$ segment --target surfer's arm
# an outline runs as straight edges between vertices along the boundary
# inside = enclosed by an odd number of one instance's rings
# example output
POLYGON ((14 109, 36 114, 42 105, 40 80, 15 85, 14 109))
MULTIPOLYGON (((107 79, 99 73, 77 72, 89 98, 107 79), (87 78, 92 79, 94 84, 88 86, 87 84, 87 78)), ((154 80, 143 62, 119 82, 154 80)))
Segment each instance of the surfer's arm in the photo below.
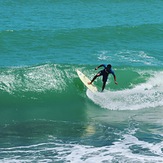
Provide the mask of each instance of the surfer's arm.
POLYGON ((116 80, 116 76, 114 72, 112 70, 111 74, 113 75, 114 79, 114 83, 117 84, 118 84, 116 80))
POLYGON ((112 74, 114 78, 114 83, 117 84, 118 84, 116 80, 116 77, 114 73, 112 73, 112 74))
POLYGON ((101 67, 105 67, 103 68, 107 67, 103 64, 102 64, 98 66, 94 69, 96 70, 101 67))

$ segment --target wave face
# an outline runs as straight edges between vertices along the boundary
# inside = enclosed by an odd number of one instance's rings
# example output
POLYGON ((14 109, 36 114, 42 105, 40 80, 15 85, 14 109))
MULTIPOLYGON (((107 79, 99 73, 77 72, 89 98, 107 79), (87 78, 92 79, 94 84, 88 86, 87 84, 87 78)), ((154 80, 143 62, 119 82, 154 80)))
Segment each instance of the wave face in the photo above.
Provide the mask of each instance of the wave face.
POLYGON ((69 94, 73 96, 77 92, 74 85, 72 84, 75 84, 75 78, 76 74, 73 71, 75 70, 73 66, 72 67, 68 65, 66 66, 50 64, 44 64, 46 65, 41 65, 32 67, 14 68, 5 68, 1 69, 0 80, 0 86, 1 94, 0 92, 1 99, 1 103, 5 106, 11 105, 13 108, 14 106, 13 105, 17 105, 20 107, 22 107, 35 104, 42 105, 42 103, 47 104, 54 104, 54 107, 57 100, 57 98, 63 99, 61 98, 66 97, 65 101, 69 98, 69 94))

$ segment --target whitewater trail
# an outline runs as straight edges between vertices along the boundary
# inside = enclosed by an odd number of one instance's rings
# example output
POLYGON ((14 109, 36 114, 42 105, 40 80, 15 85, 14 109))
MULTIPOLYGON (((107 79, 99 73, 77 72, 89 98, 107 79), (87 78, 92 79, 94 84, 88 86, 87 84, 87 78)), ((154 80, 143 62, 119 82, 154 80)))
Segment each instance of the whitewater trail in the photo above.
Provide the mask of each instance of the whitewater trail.
POLYGON ((93 93, 91 91, 87 90, 86 94, 94 103, 99 105, 103 108, 109 109, 112 110, 135 110, 153 107, 163 106, 163 73, 162 71, 149 78, 146 82, 135 86, 134 88, 116 91, 104 91, 102 94, 101 92, 93 93))

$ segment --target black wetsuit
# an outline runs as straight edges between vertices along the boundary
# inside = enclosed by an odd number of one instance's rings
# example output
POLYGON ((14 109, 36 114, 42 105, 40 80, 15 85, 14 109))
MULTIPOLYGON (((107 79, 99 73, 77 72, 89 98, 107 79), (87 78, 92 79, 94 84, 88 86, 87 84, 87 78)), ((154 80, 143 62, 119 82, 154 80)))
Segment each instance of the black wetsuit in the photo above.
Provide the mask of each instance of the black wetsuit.
POLYGON ((110 68, 109 70, 105 64, 103 64, 98 67, 102 67, 103 65, 104 69, 100 71, 99 71, 98 75, 99 73, 101 77, 102 74, 103 78, 103 82, 106 82, 108 78, 108 75, 111 74, 114 76, 115 76, 114 71, 110 68))

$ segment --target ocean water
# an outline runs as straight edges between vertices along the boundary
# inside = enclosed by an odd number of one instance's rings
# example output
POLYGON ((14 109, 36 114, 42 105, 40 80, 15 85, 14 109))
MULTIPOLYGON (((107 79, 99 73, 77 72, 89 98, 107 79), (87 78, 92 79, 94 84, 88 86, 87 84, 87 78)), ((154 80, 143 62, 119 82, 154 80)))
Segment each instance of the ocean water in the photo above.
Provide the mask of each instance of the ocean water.
MULTIPOLYGON (((0 0, 0 116, 0 162, 4 162, 11 163, 15 162, 26 163, 31 162, 80 163, 152 163, 163 162, 163 0, 132 0, 134 1, 126 0, 86 0, 65 0, 61 1, 55 0, 38 0, 34 1, 30 0, 26 1, 20 0, 0 0), (105 91, 101 92, 93 93, 86 88, 77 76, 76 69, 82 70, 90 79, 98 72, 93 69, 98 65, 111 63, 117 77, 118 85, 114 84, 113 77, 109 76, 105 91)), ((93 83, 101 90, 102 82, 100 77, 93 83)))

